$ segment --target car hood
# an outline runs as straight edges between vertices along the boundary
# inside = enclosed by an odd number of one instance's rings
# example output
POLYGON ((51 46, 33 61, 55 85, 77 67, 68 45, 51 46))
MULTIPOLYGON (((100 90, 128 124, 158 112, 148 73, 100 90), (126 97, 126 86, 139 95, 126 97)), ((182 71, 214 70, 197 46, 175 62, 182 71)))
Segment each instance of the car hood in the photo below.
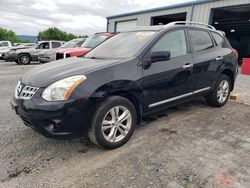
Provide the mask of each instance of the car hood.
POLYGON ((66 53, 65 52, 70 54, 70 53, 74 52, 72 53, 77 52, 87 52, 91 50, 90 48, 64 48, 66 49, 61 49, 56 52, 62 53, 66 53))
POLYGON ((36 68, 32 69, 22 76, 21 81, 23 83, 31 86, 38 87, 46 87, 51 84, 61 79, 76 75, 83 74, 99 69, 99 68, 107 66, 111 64, 119 62, 121 60, 108 60, 92 59, 73 57, 61 60, 55 61, 51 63, 37 66, 36 68))

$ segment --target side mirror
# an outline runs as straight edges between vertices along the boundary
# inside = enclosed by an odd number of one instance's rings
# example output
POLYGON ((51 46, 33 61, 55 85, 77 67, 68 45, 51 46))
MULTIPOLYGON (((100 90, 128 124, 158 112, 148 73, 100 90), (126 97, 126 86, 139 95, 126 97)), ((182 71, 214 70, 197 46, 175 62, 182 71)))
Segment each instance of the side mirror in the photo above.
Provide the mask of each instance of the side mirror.
POLYGON ((162 61, 166 61, 170 60, 171 53, 169 52, 171 51, 155 51, 157 52, 152 52, 151 57, 151 62, 153 63, 162 61))

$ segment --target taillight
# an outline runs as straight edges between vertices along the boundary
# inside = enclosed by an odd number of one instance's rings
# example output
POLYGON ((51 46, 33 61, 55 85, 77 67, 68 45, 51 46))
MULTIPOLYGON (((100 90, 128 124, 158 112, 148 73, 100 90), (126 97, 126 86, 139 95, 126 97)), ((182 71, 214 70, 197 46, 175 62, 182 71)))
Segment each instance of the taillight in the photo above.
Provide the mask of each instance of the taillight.
POLYGON ((238 51, 236 49, 232 49, 233 54, 238 58, 239 56, 238 51))

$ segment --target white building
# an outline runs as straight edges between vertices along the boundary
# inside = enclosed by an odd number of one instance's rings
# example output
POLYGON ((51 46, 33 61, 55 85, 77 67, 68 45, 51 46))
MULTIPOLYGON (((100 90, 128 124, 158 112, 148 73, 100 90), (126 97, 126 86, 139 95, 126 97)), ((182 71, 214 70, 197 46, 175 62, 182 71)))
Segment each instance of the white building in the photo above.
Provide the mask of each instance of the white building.
POLYGON ((107 32, 118 32, 133 27, 138 26, 142 26, 157 25, 166 24, 173 21, 189 21, 200 22, 213 25, 219 30, 223 30, 226 34, 230 41, 233 47, 237 49, 241 57, 250 57, 250 0, 195 0, 197 1, 190 2, 174 5, 145 10, 121 14, 107 17, 107 32))

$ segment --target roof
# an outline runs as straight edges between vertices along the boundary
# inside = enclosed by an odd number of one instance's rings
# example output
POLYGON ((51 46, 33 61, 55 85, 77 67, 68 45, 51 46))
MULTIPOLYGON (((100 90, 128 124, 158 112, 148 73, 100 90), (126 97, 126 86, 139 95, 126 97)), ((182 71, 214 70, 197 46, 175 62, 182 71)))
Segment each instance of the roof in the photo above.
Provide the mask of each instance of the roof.
POLYGON ((139 31, 159 31, 165 28, 165 25, 158 25, 154 26, 140 26, 134 27, 120 32, 124 32, 139 31))
POLYGON ((166 25, 147 26, 139 26, 122 31, 123 32, 140 31, 159 31, 164 29, 173 28, 171 27, 177 28, 181 27, 190 28, 199 28, 212 31, 219 32, 216 28, 213 27, 213 26, 201 23, 195 22, 181 21, 179 22, 172 22, 166 25))
POLYGON ((116 18, 121 17, 134 15, 139 14, 152 12, 165 10, 172 9, 176 8, 189 6, 193 5, 206 3, 216 1, 214 0, 193 0, 193 1, 177 4, 173 5, 165 6, 157 8, 155 8, 144 10, 137 11, 126 13, 105 17, 108 19, 116 18))

